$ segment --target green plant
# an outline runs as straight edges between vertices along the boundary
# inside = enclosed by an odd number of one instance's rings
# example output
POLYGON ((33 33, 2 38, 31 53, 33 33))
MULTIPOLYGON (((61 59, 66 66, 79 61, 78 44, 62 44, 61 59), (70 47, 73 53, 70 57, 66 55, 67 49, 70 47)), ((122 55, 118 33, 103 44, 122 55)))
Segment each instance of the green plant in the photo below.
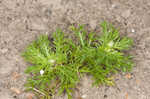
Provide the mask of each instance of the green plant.
POLYGON ((113 74, 121 71, 126 72, 131 70, 133 63, 130 55, 125 55, 123 50, 128 50, 132 44, 132 40, 126 37, 121 38, 117 29, 116 29, 111 25, 106 22, 101 23, 102 31, 103 35, 99 35, 93 32, 87 33, 82 24, 77 27, 71 26, 71 29, 75 34, 74 38, 67 37, 61 30, 57 30, 52 36, 50 41, 47 35, 41 35, 38 39, 28 46, 23 55, 26 61, 30 62, 33 66, 29 66, 26 70, 26 73, 31 74, 26 84, 27 88, 36 92, 44 99, 50 99, 53 94, 60 93, 66 92, 68 96, 68 99, 71 99, 72 97, 73 90, 76 86, 83 74, 88 74, 93 76, 94 80, 94 84, 98 85, 100 84, 113 85, 114 83, 112 77, 113 74))

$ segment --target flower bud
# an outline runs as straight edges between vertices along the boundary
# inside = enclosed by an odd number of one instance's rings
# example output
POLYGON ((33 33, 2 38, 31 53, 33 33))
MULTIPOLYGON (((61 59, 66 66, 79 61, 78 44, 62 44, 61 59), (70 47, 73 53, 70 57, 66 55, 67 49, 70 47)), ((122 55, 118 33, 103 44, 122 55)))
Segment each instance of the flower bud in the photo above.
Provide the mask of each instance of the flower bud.
POLYGON ((43 75, 44 74, 44 70, 40 70, 40 74, 43 75))
POLYGON ((109 47, 112 47, 114 43, 113 41, 110 41, 108 44, 109 47))
POLYGON ((49 60, 50 63, 54 63, 56 61, 52 59, 49 60))

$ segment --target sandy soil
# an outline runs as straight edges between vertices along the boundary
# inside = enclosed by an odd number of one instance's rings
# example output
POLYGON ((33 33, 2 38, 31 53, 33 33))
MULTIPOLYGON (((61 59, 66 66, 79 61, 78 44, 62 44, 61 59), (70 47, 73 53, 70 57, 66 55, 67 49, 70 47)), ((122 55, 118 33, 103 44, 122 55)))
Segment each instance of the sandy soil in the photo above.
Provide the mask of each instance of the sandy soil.
MULTIPOLYGON (((57 27, 59 27, 66 30, 70 24, 78 23, 83 24, 87 24, 88 28, 92 30, 97 30, 99 26, 99 23, 105 20, 112 23, 117 27, 120 27, 120 31, 122 35, 126 35, 134 39, 135 43, 133 49, 129 52, 135 56, 134 60, 136 64, 131 74, 120 74, 116 75, 116 86, 112 87, 102 86, 98 88, 91 87, 91 81, 89 77, 85 77, 82 81, 79 91, 83 99, 150 99, 150 36, 150 0, 0 0, 0 99, 30 99, 30 93, 24 91, 24 84, 26 80, 26 75, 24 73, 25 68, 27 67, 27 63, 20 57, 21 53, 24 49, 31 41, 35 40, 37 36, 41 34, 46 33, 50 34, 55 31, 57 27)), ((63 95, 59 97, 55 97, 55 99, 68 99, 63 95)), ((77 95, 73 98, 77 99, 77 95)))

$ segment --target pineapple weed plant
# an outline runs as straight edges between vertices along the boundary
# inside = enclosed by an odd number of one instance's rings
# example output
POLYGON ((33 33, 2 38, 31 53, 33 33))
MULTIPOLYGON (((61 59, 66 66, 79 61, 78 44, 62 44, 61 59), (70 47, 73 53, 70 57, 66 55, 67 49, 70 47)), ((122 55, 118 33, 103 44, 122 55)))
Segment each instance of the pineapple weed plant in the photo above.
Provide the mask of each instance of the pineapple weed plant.
POLYGON ((37 94, 40 99, 51 99, 56 93, 61 94, 64 92, 66 92, 68 96, 68 99, 71 99, 72 97, 73 90, 79 82, 83 74, 87 74, 92 76, 94 80, 94 85, 104 84, 105 85, 114 85, 112 75, 121 71, 126 72, 130 71, 133 65, 132 59, 131 61, 132 56, 124 54, 124 50, 128 50, 131 46, 133 42, 132 40, 126 37, 121 38, 117 29, 116 29, 111 25, 106 22, 101 23, 102 31, 103 35, 99 35, 95 32, 87 33, 82 24, 77 27, 71 26, 71 29, 75 36, 71 37, 64 36, 64 33, 60 30, 55 31, 50 40, 47 35, 41 35, 37 40, 30 44, 24 52, 23 55, 24 59, 33 65, 27 68, 25 72, 31 75, 28 79, 26 85, 27 89, 33 91, 37 94))

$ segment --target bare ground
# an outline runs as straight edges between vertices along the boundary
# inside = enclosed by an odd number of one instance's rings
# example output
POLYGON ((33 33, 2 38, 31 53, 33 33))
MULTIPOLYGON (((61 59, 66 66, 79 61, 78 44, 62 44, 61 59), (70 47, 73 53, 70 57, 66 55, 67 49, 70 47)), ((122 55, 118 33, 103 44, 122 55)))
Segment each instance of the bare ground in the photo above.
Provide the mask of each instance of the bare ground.
MULTIPOLYGON (((92 82, 89 77, 85 77, 82 82, 79 88, 79 91, 83 99, 150 99, 150 36, 150 0, 0 0, 0 99, 31 99, 30 94, 24 91, 24 84, 26 80, 26 76, 24 73, 25 68, 27 67, 27 63, 21 58, 21 53, 24 49, 31 41, 35 40, 37 36, 41 34, 46 33, 50 34, 55 31, 57 27, 61 28, 66 30, 70 24, 78 23, 82 24, 86 24, 92 30, 98 30, 99 23, 105 20, 112 23, 117 27, 120 27, 120 31, 122 35, 126 35, 134 39, 135 44, 130 53, 135 56, 134 60, 136 64, 131 74, 119 74, 115 76, 116 80, 116 86, 113 87, 101 86, 99 88, 91 87, 92 82)), ((56 96, 55 99, 67 99, 65 95, 60 96, 56 96)), ((78 95, 74 95, 74 99, 77 99, 78 95)))

